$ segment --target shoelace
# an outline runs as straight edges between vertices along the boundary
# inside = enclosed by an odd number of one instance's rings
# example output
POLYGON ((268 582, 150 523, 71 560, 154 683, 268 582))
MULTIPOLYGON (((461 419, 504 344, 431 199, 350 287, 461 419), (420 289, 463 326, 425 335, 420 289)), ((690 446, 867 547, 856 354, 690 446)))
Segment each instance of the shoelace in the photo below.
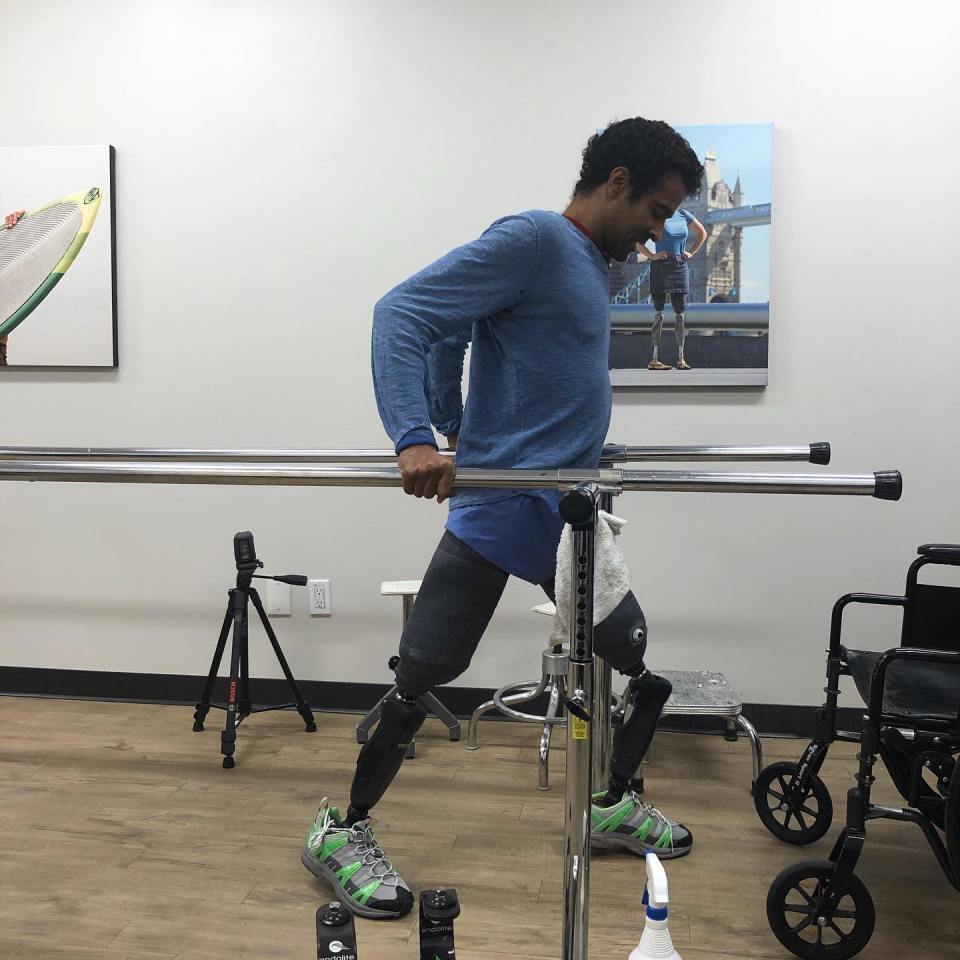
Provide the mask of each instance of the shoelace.
MULTIPOLYGON (((629 793, 630 797, 635 801, 644 813, 658 821, 662 828, 670 826, 672 832, 673 822, 655 807, 641 800, 638 794, 631 790, 629 793)), ((673 847, 672 836, 671 838, 671 850, 673 847)))
POLYGON ((664 823, 668 823, 672 826, 673 822, 670 818, 661 813, 653 804, 647 803, 640 799, 640 795, 631 790, 629 792, 631 798, 643 812, 652 817, 656 820, 660 820, 664 823))
POLYGON ((350 835, 351 840, 357 844, 356 851, 362 855, 362 862, 371 866, 371 875, 385 883, 396 885, 399 880, 399 876, 377 843, 371 829, 369 819, 357 823, 351 828, 350 835), (377 872, 378 867, 382 867, 382 872, 377 872))
POLYGON ((377 843, 371 828, 369 819, 358 822, 349 828, 343 827, 334 821, 324 799, 315 821, 317 830, 309 840, 309 846, 313 851, 320 847, 327 834, 334 830, 348 830, 350 841, 356 845, 356 852, 361 855, 361 863, 370 866, 371 876, 385 884, 395 886, 399 884, 399 876, 377 843))

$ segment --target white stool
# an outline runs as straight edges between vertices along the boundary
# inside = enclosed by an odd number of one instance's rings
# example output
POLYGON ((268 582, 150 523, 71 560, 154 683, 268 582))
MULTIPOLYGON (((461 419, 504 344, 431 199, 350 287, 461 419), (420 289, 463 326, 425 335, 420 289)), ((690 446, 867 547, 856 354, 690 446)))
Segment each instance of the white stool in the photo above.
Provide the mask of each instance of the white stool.
MULTIPOLYGON (((402 623, 405 628, 421 584, 422 580, 382 582, 381 587, 381 596, 402 596, 402 623)), ((459 741, 461 734, 460 722, 430 691, 416 698, 418 703, 429 713, 441 719, 448 728, 450 741, 459 741)), ((371 728, 378 722, 381 714, 383 701, 397 692, 398 688, 395 684, 363 718, 356 728, 357 743, 367 742, 371 728)), ((407 749, 406 758, 415 758, 416 742, 414 738, 407 749)), ((390 663, 392 670, 396 660, 392 657, 390 663)))
MULTIPOLYGON (((566 684, 568 672, 568 652, 565 646, 559 644, 542 650, 542 677, 537 681, 527 681, 509 684, 498 689, 491 700, 479 706, 471 716, 468 729, 468 750, 478 750, 477 736, 479 719, 488 712, 496 708, 507 717, 523 722, 543 724, 539 746, 539 790, 549 790, 549 753, 553 725, 566 725, 566 717, 562 710, 561 705, 566 695, 566 684), (516 705, 535 699, 545 692, 550 697, 545 715, 528 714, 515 709, 516 705)), ((554 617, 555 604, 547 602, 531 608, 534 613, 554 617)), ((613 694, 613 712, 621 708, 621 698, 613 694)))

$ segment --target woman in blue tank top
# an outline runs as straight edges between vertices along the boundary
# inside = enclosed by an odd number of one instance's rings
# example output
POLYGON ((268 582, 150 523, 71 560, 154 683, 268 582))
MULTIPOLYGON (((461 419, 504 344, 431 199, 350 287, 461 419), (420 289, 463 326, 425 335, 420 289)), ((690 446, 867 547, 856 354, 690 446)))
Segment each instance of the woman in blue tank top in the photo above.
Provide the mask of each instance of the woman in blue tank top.
POLYGON ((686 302, 690 289, 688 261, 697 253, 707 238, 707 232, 701 223, 688 211, 681 207, 665 224, 661 235, 656 244, 656 252, 651 254, 645 245, 637 243, 636 250, 639 255, 651 261, 650 281, 651 297, 655 312, 655 318, 651 333, 653 348, 652 358, 648 365, 650 370, 666 370, 672 368, 658 359, 658 353, 663 323, 663 312, 667 295, 670 296, 675 316, 675 326, 678 348, 677 370, 686 370, 690 368, 684 357, 685 328, 684 321, 686 302), (696 235, 696 242, 692 250, 685 249, 690 230, 696 235))

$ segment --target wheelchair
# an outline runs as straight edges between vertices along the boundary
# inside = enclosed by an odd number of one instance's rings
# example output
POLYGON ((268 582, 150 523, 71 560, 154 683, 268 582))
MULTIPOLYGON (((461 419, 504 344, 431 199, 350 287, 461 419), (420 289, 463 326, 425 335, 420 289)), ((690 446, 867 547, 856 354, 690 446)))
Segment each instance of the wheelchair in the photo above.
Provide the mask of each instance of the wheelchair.
POLYGON ((754 802, 761 821, 774 836, 795 846, 813 843, 829 830, 833 814, 831 797, 819 774, 831 742, 858 742, 856 786, 847 793, 846 824, 827 860, 810 860, 786 868, 774 879, 767 896, 767 920, 780 943, 798 957, 813 960, 845 960, 858 954, 869 941, 875 926, 875 908, 868 889, 854 871, 865 841, 867 820, 890 819, 915 823, 922 830, 949 882, 960 892, 960 591, 960 587, 918 583, 918 572, 927 565, 960 566, 960 544, 928 544, 918 548, 918 557, 909 567, 904 596, 853 593, 840 598, 833 607, 827 665, 826 701, 818 712, 814 737, 798 763, 778 762, 763 769, 754 788, 754 802), (840 642, 842 613, 851 602, 902 607, 901 646, 884 652, 847 650, 840 642), (868 709, 861 734, 836 730, 840 676, 851 676, 868 709), (872 769, 879 755, 907 806, 902 808, 871 803, 872 769))

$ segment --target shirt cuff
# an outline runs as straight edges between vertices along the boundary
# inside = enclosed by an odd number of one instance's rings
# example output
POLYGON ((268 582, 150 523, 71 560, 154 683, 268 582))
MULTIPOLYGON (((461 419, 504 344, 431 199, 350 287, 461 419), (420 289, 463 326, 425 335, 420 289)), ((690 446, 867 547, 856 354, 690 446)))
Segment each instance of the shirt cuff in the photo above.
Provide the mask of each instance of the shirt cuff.
POLYGON ((395 445, 395 453, 398 454, 408 447, 418 445, 428 445, 437 449, 438 445, 432 430, 424 428, 415 428, 402 435, 395 445))

